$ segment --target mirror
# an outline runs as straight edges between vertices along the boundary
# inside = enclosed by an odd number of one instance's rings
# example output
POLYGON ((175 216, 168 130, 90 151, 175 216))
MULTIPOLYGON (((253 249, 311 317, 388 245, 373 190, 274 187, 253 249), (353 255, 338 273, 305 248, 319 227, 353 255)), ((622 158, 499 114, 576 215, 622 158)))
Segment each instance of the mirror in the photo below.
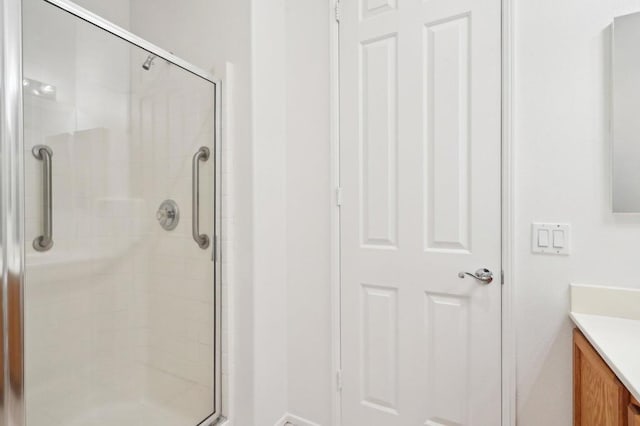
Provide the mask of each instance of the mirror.
POLYGON ((612 146, 612 204, 614 213, 631 213, 640 212, 640 12, 615 18, 613 26, 612 59, 613 63, 612 78, 612 129, 613 135, 612 146))

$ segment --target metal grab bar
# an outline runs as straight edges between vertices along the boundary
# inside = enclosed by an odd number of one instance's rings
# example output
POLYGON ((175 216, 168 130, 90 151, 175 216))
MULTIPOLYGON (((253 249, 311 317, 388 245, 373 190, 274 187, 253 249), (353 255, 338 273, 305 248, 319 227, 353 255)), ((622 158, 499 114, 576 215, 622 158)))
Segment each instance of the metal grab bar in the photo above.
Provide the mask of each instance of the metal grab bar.
POLYGON ((36 159, 43 161, 43 209, 44 213, 43 220, 43 235, 37 237, 33 242, 33 246, 36 251, 42 252, 47 251, 53 247, 53 209, 52 186, 52 157, 53 153, 51 148, 45 145, 37 145, 32 148, 32 153, 36 159))
POLYGON ((199 187, 199 162, 202 161, 204 162, 208 160, 210 155, 210 150, 206 147, 202 146, 194 155, 192 165, 192 237, 201 249, 206 249, 209 245, 209 237, 204 234, 200 234, 199 227, 199 206, 200 202, 199 187))

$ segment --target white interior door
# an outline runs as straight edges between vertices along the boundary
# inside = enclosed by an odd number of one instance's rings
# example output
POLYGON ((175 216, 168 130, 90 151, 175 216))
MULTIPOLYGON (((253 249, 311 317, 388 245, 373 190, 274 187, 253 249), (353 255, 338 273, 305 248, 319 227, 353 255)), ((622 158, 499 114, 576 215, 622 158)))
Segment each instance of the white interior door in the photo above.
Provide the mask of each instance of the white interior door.
POLYGON ((501 415, 501 180, 501 0, 342 0, 340 31, 341 182, 342 346, 342 417, 344 426, 407 425, 500 425, 501 415), (459 278, 459 271, 474 272, 480 268, 492 270, 495 279, 490 285, 472 277, 459 278))

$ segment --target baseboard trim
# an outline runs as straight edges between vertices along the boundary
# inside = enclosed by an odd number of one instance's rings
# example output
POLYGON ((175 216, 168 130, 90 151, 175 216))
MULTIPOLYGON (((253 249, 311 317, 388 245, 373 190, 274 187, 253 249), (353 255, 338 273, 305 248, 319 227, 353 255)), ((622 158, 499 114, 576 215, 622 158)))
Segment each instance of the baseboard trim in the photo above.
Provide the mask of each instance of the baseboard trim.
POLYGON ((316 423, 295 415, 288 413, 286 413, 283 417, 276 422, 274 426, 320 426, 320 424, 316 423))

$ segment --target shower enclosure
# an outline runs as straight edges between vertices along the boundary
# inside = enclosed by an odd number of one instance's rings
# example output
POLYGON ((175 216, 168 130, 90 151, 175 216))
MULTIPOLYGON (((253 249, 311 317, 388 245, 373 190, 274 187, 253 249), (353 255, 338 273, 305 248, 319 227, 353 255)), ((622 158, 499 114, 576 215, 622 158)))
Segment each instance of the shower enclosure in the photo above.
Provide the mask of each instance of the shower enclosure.
POLYGON ((135 425, 185 426, 214 424, 221 411, 219 220, 219 114, 220 84, 214 77, 66 0, 0 0, 2 31, 0 178, 0 211, 2 286, 0 397, 0 425, 120 426, 135 425))

